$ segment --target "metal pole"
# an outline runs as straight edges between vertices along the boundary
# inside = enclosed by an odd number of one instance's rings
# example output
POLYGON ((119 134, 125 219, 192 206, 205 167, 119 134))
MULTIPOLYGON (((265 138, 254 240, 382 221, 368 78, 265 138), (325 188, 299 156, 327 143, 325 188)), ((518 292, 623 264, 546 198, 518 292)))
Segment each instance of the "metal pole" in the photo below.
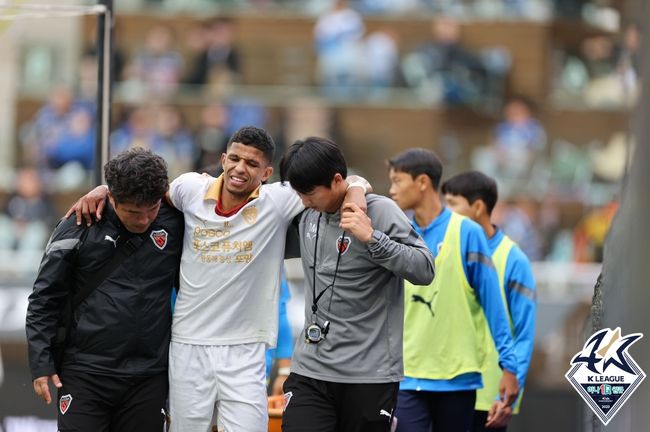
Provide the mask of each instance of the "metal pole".
POLYGON ((98 16, 97 27, 97 42, 98 78, 97 107, 95 157, 94 185, 98 185, 103 183, 103 165, 108 160, 109 133, 111 116, 110 115, 113 75, 112 77, 113 37, 113 0, 100 0, 99 4, 105 6, 106 10, 104 14, 98 16))

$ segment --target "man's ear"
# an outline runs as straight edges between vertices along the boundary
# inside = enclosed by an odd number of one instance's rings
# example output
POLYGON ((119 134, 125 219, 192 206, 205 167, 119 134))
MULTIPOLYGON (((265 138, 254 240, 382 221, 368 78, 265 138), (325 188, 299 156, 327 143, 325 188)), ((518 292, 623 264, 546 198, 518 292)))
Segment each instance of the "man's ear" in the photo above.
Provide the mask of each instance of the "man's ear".
POLYGON ((112 207, 115 208, 116 208, 116 205, 115 200, 113 196, 110 191, 107 194, 107 196, 112 207))
POLYGON ((336 173, 333 178, 331 184, 332 188, 337 185, 341 183, 347 183, 346 181, 340 173, 336 173))
POLYGON ((425 174, 419 174, 419 175, 415 177, 414 181, 418 187, 418 188, 421 192, 425 191, 427 187, 431 185, 431 181, 429 177, 425 174))
POLYGON ((479 199, 477 199, 471 204, 471 208, 475 218, 477 219, 482 216, 487 214, 487 208, 483 200, 479 199))
POLYGON ((262 177, 262 182, 264 182, 268 180, 271 176, 273 173, 273 167, 270 165, 266 167, 264 173, 262 177))

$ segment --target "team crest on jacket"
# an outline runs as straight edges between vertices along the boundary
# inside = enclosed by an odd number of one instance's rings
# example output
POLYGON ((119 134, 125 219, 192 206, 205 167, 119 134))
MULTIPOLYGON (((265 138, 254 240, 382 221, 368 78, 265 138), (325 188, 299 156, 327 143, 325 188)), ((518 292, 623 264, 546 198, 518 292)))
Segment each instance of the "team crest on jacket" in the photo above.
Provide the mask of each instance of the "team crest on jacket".
POLYGON ((350 244, 350 238, 348 237, 343 237, 343 235, 338 237, 337 242, 337 253, 339 253, 343 255, 348 251, 350 244))
POLYGON ((66 414, 66 413, 70 406, 73 398, 72 398, 71 394, 69 394, 61 396, 59 403, 59 408, 62 415, 66 414))
POLYGON ((159 229, 161 230, 153 230, 150 235, 151 239, 152 239, 155 246, 162 250, 163 249, 164 249, 167 243, 168 233, 163 229, 159 229))
POLYGON ((242 210, 242 215, 246 223, 250 225, 255 224, 256 221, 258 216, 258 210, 255 206, 251 206, 242 210))
POLYGON ((620 328, 614 330, 607 328, 594 334, 584 345, 582 351, 575 355, 571 362, 572 366, 565 376, 605 426, 610 421, 645 378, 645 374, 628 352, 628 348, 643 337, 640 332, 622 336, 620 328))

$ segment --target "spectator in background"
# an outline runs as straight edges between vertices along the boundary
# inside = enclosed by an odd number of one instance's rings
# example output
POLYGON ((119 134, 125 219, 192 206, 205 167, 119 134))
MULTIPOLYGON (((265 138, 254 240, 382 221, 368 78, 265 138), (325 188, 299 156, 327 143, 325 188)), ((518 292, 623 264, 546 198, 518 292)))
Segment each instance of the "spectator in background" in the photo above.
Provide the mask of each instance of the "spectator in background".
POLYGON ((397 36, 395 32, 390 30, 384 30, 371 33, 364 40, 365 67, 366 83, 370 91, 370 96, 375 97, 386 96, 386 89, 394 85, 396 77, 399 55, 397 43, 397 36))
POLYGON ((267 112, 265 106, 257 100, 250 98, 240 98, 231 100, 228 104, 225 129, 228 136, 245 126, 250 125, 261 128, 265 127, 267 119, 267 112))
POLYGON ((177 106, 169 105, 165 105, 157 109, 154 116, 155 120, 155 131, 151 145, 151 150, 155 153, 163 157, 168 164, 170 179, 173 179, 182 173, 188 172, 193 168, 198 155, 198 150, 191 133, 186 127, 184 119, 180 110, 177 106))
POLYGON ((515 199, 511 199, 506 201, 500 201, 495 208, 493 214, 493 219, 494 223, 502 228, 503 232, 519 245, 522 250, 531 261, 539 261, 543 258, 540 237, 534 223, 537 210, 533 201, 528 197, 521 195, 515 199))
POLYGON ((125 120, 120 127, 113 132, 110 137, 110 148, 111 158, 125 150, 132 147, 137 147, 152 148, 154 137, 154 130, 152 126, 151 116, 145 107, 135 107, 127 110, 124 114, 125 120))
POLYGON ((198 158, 195 165, 196 169, 207 166, 220 165, 221 154, 225 152, 228 138, 225 128, 228 120, 228 112, 224 106, 217 104, 213 104, 205 107, 201 113, 201 123, 195 137, 196 142, 198 149, 198 158))
POLYGON ((150 96, 168 97, 176 91, 181 78, 184 65, 180 53, 174 49, 173 44, 175 37, 171 27, 164 25, 157 25, 148 32, 144 48, 135 56, 129 71, 130 78, 143 85, 150 96))
POLYGON ((76 160, 87 166, 92 159, 92 139, 90 130, 94 130, 93 125, 94 112, 89 108, 88 104, 74 99, 73 95, 67 87, 60 86, 54 89, 51 93, 48 103, 37 112, 35 118, 29 126, 23 140, 25 162, 43 170, 52 170, 60 167, 64 163, 72 160, 76 160), (66 149, 67 143, 66 139, 73 139, 72 149, 66 149))
MULTIPOLYGON (((98 76, 97 41, 97 31, 91 31, 87 34, 88 42, 85 46, 81 59, 79 71, 78 94, 83 99, 95 101, 97 96, 98 76)), ((111 66, 112 77, 115 82, 119 82, 125 79, 125 71, 127 64, 127 57, 122 46, 113 43, 112 49, 111 66)), ((114 23, 114 34, 121 34, 121 28, 119 20, 114 23)))
POLYGON ((177 106, 169 105, 165 105, 158 107, 139 107, 135 108, 127 114, 127 122, 111 134, 110 145, 111 155, 116 155, 127 149, 134 147, 141 147, 148 149, 164 158, 168 165, 170 178, 174 178, 181 173, 194 169, 199 154, 197 146, 191 133, 186 127, 181 111, 177 106))
POLYGON ((631 23, 624 30, 622 43, 617 53, 616 66, 618 75, 619 75, 626 95, 629 94, 633 95, 637 92, 639 74, 641 65, 640 56, 640 33, 636 24, 631 23))
POLYGON ((508 195, 514 187, 530 177, 532 168, 537 161, 542 160, 543 153, 546 147, 546 133, 544 128, 538 120, 534 118, 532 102, 523 97, 515 97, 508 101, 503 110, 504 120, 494 127, 491 143, 486 147, 480 148, 472 155, 472 163, 475 169, 482 171, 497 179, 505 191, 504 195, 508 195))
POLYGON ((349 7, 346 0, 336 0, 333 9, 319 18, 314 29, 315 47, 318 60, 318 81, 322 86, 326 96, 343 99, 348 98, 358 93, 361 82, 361 66, 360 61, 363 57, 362 52, 362 39, 364 32, 364 23, 360 14, 349 7))
POLYGON ((469 105, 477 103, 480 99, 484 90, 486 71, 479 57, 465 48, 460 41, 460 25, 454 18, 444 17, 433 21, 432 26, 432 40, 423 45, 404 59, 403 68, 406 81, 412 87, 424 92, 421 96, 434 103, 444 103, 448 105, 469 105))
POLYGON ((96 134, 96 130, 93 117, 90 111, 81 109, 71 113, 68 125, 54 141, 52 147, 47 150, 47 156, 49 164, 52 168, 59 168, 71 162, 77 162, 81 164, 85 170, 90 171, 93 167, 96 134))
POLYGON ((365 15, 376 15, 381 14, 385 15, 405 13, 412 12, 418 9, 420 0, 355 0, 352 5, 365 15))
POLYGON ((544 128, 538 120, 533 117, 533 103, 523 97, 517 97, 509 100, 504 108, 504 120, 495 127, 492 145, 497 153, 499 170, 505 170, 518 177, 528 174, 534 159, 546 148, 546 133, 544 128))
POLYGON ((579 262, 602 262, 605 240, 613 219, 619 207, 618 200, 613 200, 608 203, 589 212, 582 218, 574 230, 574 261, 579 262))
POLYGON ((195 29, 190 35, 188 43, 195 52, 193 63, 185 81, 191 84, 202 85, 208 84, 218 93, 230 84, 239 82, 241 73, 240 57, 234 43, 234 30, 232 21, 224 18, 217 18, 203 24, 200 28, 195 29))
POLYGON ((555 11, 555 14, 557 17, 573 19, 581 19, 581 16, 584 4, 588 3, 591 0, 553 0, 553 7, 555 11))
POLYGON ((23 167, 18 171, 15 181, 15 190, 10 196, 0 215, 0 249, 5 250, 32 251, 42 251, 57 213, 49 199, 44 193, 42 181, 38 170, 33 167, 23 167))
POLYGON ((638 93, 638 81, 640 62, 640 37, 638 28, 634 23, 630 23, 623 30, 621 40, 617 41, 610 36, 595 36, 587 38, 582 42, 578 53, 567 53, 560 80, 561 89, 580 95, 584 98, 584 102, 591 106, 631 106, 636 100, 638 93))

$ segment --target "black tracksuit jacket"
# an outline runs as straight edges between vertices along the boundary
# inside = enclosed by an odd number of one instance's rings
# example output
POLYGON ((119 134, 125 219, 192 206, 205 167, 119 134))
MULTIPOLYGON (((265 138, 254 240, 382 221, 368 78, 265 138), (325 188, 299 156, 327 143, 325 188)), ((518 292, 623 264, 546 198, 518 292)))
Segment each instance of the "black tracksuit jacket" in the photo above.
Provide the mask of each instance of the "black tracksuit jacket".
MULTIPOLYGON (((113 376, 149 376, 167 371, 168 349, 171 331, 171 294, 177 278, 183 241, 184 224, 182 214, 163 202, 157 217, 144 237, 144 241, 136 251, 119 265, 76 309, 63 357, 62 369, 113 376)), ((47 245, 28 305, 26 329, 30 367, 33 378, 56 374, 51 347, 55 337, 59 319, 63 312, 67 296, 72 295, 113 256, 116 246, 131 235, 121 224, 111 205, 107 202, 102 219, 90 227, 77 226, 74 215, 58 224, 47 245)))

